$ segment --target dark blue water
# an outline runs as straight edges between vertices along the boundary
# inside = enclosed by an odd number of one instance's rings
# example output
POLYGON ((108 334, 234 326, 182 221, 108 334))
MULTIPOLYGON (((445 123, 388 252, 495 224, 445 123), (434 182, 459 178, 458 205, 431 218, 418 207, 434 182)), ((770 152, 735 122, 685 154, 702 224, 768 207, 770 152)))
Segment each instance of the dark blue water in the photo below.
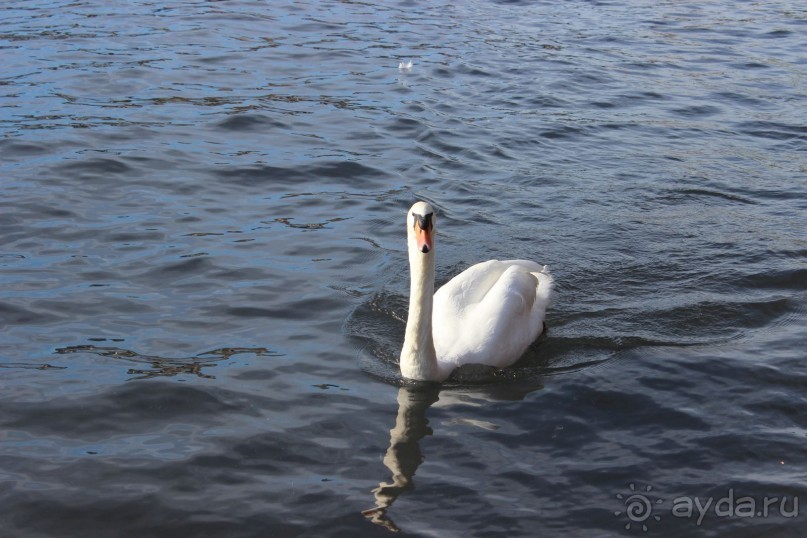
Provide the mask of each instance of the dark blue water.
POLYGON ((803 536, 807 512, 807 11, 802 2, 479 2, 439 2, 9 2, 0 6, 0 533, 11 537, 276 536, 451 536, 803 536), (404 212, 417 199, 429 200, 440 212, 438 284, 485 258, 526 258, 549 264, 558 283, 558 297, 547 318, 549 329, 519 364, 484 384, 455 381, 441 387, 400 387, 395 361, 402 341, 408 289, 404 212))

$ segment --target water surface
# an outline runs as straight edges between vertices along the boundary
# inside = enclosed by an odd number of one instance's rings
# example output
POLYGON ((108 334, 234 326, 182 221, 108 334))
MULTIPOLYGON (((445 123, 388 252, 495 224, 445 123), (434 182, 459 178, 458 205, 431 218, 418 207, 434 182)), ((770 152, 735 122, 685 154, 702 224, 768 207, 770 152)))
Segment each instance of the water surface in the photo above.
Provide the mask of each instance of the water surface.
POLYGON ((440 2, 182 2, 154 3, 24 2, 0 7, 0 380, 0 529, 8 536, 387 536, 393 528, 412 536, 614 536, 653 533, 664 536, 801 536, 807 505, 805 325, 807 318, 807 101, 805 89, 807 10, 798 2, 479 2, 450 5, 440 2), (404 221, 406 209, 419 198, 438 208, 438 283, 485 258, 528 258, 550 265, 559 287, 548 330, 518 365, 486 383, 451 382, 443 387, 400 387, 395 361, 402 340, 408 289, 404 221), (680 499, 721 500, 753 499, 754 510, 682 516, 680 499))

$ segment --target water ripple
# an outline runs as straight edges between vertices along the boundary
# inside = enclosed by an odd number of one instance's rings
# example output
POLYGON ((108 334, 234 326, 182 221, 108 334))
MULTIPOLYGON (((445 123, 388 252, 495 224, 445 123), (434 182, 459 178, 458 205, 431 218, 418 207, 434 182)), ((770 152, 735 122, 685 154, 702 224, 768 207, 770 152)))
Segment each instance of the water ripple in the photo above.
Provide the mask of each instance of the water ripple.
MULTIPOLYGON (((611 535, 629 523, 617 494, 644 491, 664 500, 650 531, 688 537, 696 522, 669 516, 672 498, 721 496, 730 488, 747 495, 804 496, 804 347, 807 184, 803 41, 807 13, 793 3, 559 3, 481 0, 456 4, 442 2, 144 3, 24 2, 1 6, 0 155, 4 194, 0 199, 0 372, 2 519, 8 536, 386 535, 392 527, 414 535, 611 535), (406 319, 408 280, 403 217, 416 198, 430 201, 439 214, 437 285, 484 259, 528 258, 550 264, 559 286, 545 334, 513 369, 463 371, 443 387, 419 388, 401 381, 397 362, 406 319)), ((799 533, 792 518, 721 518, 710 514, 698 531, 709 533, 799 533)))

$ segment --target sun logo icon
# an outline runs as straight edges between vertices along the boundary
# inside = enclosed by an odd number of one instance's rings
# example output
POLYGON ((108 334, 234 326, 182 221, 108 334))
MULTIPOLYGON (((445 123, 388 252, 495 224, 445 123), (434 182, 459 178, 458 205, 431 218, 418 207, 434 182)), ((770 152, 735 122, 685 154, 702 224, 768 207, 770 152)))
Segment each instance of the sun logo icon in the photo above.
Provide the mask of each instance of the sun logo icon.
POLYGON ((629 488, 631 493, 627 496, 620 493, 616 494, 616 498, 622 501, 625 507, 624 511, 617 511, 613 513, 617 518, 624 513, 627 517, 628 521, 625 526, 625 530, 630 530, 633 525, 638 526, 645 532, 649 529, 646 523, 651 517, 656 521, 661 521, 661 516, 652 514, 653 506, 663 503, 663 499, 655 498, 653 501, 648 495, 651 491, 653 486, 647 485, 643 493, 637 493, 636 488, 634 483, 630 483, 629 488))

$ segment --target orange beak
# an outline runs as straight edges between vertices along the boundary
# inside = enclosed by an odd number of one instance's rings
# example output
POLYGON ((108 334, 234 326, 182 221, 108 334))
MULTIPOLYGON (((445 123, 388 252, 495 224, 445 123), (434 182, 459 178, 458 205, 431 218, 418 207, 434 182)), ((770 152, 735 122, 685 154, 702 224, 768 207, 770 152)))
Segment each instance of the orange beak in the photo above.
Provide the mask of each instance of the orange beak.
POLYGON ((430 223, 428 223, 426 229, 421 228, 420 223, 416 221, 414 229, 418 250, 424 254, 430 252, 433 248, 433 241, 430 223))

